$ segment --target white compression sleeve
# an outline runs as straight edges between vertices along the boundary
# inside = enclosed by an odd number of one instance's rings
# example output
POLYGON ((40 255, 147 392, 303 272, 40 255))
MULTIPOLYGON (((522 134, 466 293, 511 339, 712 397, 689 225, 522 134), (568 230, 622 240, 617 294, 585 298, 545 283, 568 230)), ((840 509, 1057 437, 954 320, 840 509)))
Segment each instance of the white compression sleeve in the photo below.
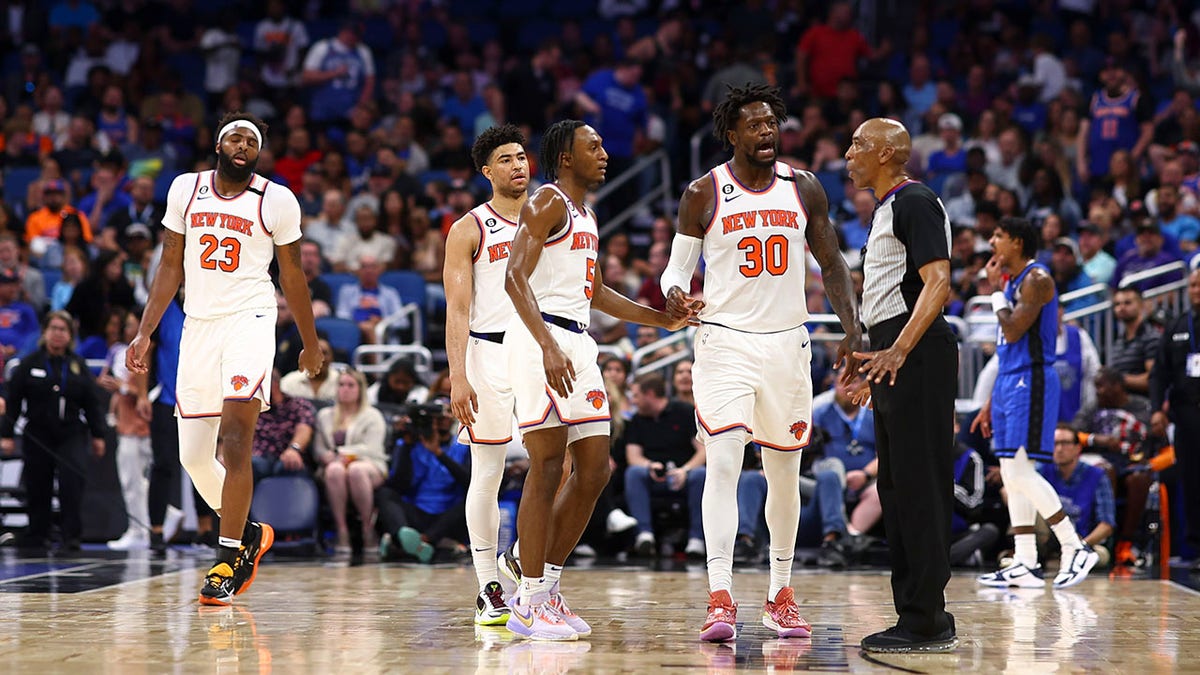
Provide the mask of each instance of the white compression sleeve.
POLYGON ((691 279, 699 260, 702 249, 702 239, 676 233, 673 239, 669 261, 660 279, 660 286, 665 298, 669 293, 670 289, 677 286, 686 293, 691 287, 691 279))
POLYGON ((490 581, 498 581, 497 552, 499 513, 497 498, 505 470, 505 446, 471 444, 471 469, 465 509, 474 566, 481 592, 490 581))
POLYGON ((704 439, 707 461, 702 503, 703 525, 705 538, 710 591, 731 590, 732 582, 732 555, 738 527, 737 487, 743 461, 744 447, 750 439, 749 434, 739 427, 704 439))
POLYGON ((188 473, 197 490, 212 509, 219 511, 221 507, 225 468, 216 458, 216 450, 220 425, 220 417, 190 418, 178 417, 180 460, 182 465, 188 473))

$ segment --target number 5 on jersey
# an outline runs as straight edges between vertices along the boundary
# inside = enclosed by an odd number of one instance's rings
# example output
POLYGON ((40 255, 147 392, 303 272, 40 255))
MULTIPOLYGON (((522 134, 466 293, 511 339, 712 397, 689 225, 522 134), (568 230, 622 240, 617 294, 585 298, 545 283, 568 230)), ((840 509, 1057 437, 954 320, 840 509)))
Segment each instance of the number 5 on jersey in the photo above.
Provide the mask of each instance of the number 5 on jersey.
POLYGON ((789 258, 789 241, 785 236, 776 234, 771 236, 764 240, 751 236, 747 236, 738 242, 737 249, 744 252, 746 257, 745 262, 739 266, 739 271, 744 277, 755 278, 761 275, 764 271, 772 276, 779 276, 787 273, 789 258))
POLYGON ((596 260, 589 257, 586 261, 585 280, 584 293, 585 297, 590 300, 593 296, 593 289, 595 276, 596 260))
POLYGON ((204 246, 200 259, 201 268, 209 270, 220 270, 226 272, 233 272, 238 269, 240 262, 240 241, 232 236, 219 240, 213 234, 204 234, 199 239, 199 243, 204 246), (221 249, 221 254, 217 255, 217 248, 221 249))

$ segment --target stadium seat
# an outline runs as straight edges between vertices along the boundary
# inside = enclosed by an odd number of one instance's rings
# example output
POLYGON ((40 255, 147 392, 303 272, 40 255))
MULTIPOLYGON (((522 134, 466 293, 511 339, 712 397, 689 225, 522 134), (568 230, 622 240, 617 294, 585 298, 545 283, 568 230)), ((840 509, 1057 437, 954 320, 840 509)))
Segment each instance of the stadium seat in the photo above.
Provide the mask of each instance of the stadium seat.
POLYGON ((16 167, 5 170, 4 175, 4 197, 6 202, 13 206, 20 205, 23 213, 27 190, 30 184, 37 180, 40 174, 40 167, 16 167))
POLYGON ((325 334, 336 355, 344 354, 348 358, 360 344, 361 338, 361 332, 357 324, 350 320, 329 316, 316 319, 316 329, 325 334))
POLYGON ((344 286, 357 284, 358 280, 355 275, 348 273, 325 273, 320 275, 320 279, 330 287, 331 295, 335 302, 339 298, 340 289, 344 286))
POLYGON ((831 206, 839 204, 845 199, 845 191, 842 174, 831 171, 822 171, 815 174, 817 179, 827 194, 828 202, 831 206))
POLYGON ((276 530, 276 539, 272 549, 302 548, 314 548, 319 545, 318 524, 319 497, 317 487, 311 478, 306 475, 280 475, 264 477, 255 487, 250 513, 252 520, 269 523, 276 530))
POLYGON ((399 293, 404 304, 415 303, 424 311, 426 306, 426 283, 423 277, 417 272, 402 270, 384 272, 380 277, 380 283, 395 289, 399 293))
POLYGON ((41 271, 44 281, 44 287, 48 296, 52 291, 57 282, 61 280, 62 276, 61 270, 55 269, 42 269, 41 271))

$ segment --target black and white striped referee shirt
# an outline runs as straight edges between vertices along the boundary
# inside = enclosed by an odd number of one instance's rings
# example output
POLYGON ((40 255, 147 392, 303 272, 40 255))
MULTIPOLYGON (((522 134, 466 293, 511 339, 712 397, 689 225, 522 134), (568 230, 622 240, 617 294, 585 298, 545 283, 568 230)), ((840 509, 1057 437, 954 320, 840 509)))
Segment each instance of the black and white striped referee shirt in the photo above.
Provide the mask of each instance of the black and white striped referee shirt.
POLYGON ((868 329, 894 317, 911 313, 924 286, 918 270, 931 261, 949 259, 951 227, 943 205, 935 193, 923 183, 907 179, 895 187, 880 199, 875 209, 863 258, 864 288, 861 309, 862 322, 868 329))

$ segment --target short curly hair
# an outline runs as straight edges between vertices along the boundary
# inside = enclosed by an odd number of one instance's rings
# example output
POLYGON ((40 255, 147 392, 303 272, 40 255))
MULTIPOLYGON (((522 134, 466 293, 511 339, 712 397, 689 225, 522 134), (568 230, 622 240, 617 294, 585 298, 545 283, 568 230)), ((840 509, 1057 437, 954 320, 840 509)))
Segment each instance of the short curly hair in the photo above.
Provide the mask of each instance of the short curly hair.
POLYGON ((725 147, 729 147, 728 132, 734 129, 742 108, 748 104, 762 102, 770 106, 777 120, 781 125, 787 118, 787 112, 779 88, 759 83, 748 83, 741 87, 729 87, 725 98, 713 109, 713 134, 725 147))
POLYGON ((516 143, 524 147, 528 141, 517 126, 512 124, 504 124, 488 128, 477 137, 471 149, 471 155, 476 170, 480 172, 490 159, 493 152, 501 146, 512 143, 516 143))

